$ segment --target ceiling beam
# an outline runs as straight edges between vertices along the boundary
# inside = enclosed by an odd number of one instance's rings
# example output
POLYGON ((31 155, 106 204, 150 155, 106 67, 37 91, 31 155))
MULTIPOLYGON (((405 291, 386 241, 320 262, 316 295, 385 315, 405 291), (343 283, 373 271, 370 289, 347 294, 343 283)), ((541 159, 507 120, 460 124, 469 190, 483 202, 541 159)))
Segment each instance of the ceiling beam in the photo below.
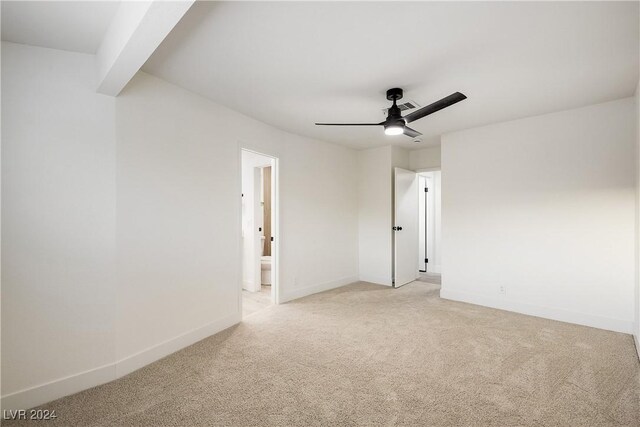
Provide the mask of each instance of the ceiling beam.
POLYGON ((98 69, 98 85, 97 92, 116 97, 120 92, 133 77, 192 5, 195 0, 164 1, 160 0, 148 0, 146 1, 122 1, 114 17, 96 54, 98 69))

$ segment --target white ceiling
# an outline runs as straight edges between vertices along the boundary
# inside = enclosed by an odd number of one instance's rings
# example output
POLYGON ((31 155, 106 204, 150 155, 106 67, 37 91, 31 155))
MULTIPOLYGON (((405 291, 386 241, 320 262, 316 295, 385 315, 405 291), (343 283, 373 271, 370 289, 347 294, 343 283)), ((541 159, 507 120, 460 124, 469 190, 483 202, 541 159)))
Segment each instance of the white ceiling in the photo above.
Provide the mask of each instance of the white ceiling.
MULTIPOLYGON (((630 2, 248 2, 196 2, 145 65, 143 70, 260 120, 290 132, 358 148, 397 144, 416 149, 439 142, 439 135, 464 128, 587 105, 632 95, 638 80, 639 44, 639 2, 630 2), (405 98, 425 105, 459 90, 470 98, 410 125, 424 134, 421 145, 404 136, 386 137, 380 128, 315 127, 313 122, 378 122, 384 119, 381 109, 389 106, 384 91, 397 86, 405 88, 405 98)), ((2 1, 2 40, 74 51, 95 53, 120 3, 116 1, 54 2, 24 2, 2 1)))
POLYGON ((400 143, 410 148, 423 147, 443 133, 485 124, 587 105, 632 95, 638 81, 639 13, 638 2, 513 2, 424 2, 341 2, 311 3, 197 2, 146 63, 143 70, 265 122, 287 131, 358 148, 400 143), (386 89, 398 86, 405 89, 405 97, 425 105, 459 90, 470 99, 411 124, 425 135, 423 144, 414 144, 408 136, 385 137, 381 128, 330 128, 314 126, 314 122, 378 122, 384 119, 381 109, 389 105, 385 98, 386 89))
POLYGON ((8 1, 3 0, 1 4, 1 40, 19 43, 64 50, 94 54, 98 48, 120 2, 118 1, 8 1))

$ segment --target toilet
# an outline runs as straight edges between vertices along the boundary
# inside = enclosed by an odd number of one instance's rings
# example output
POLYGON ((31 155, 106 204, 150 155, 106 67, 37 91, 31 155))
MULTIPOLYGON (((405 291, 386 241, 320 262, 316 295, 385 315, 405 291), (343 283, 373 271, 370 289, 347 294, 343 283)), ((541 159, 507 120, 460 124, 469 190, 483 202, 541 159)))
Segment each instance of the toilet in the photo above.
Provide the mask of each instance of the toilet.
POLYGON ((271 268, 271 256, 261 256, 261 285, 272 285, 271 268))

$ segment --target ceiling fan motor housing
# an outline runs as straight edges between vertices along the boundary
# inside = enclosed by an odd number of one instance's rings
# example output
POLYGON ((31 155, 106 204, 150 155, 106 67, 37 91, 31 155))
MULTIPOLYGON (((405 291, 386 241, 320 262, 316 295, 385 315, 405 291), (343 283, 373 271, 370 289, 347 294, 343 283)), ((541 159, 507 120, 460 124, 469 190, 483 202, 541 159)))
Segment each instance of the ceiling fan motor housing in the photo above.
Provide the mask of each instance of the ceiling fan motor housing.
POLYGON ((393 88, 388 90, 387 91, 386 96, 388 100, 392 101, 399 100, 403 98, 403 90, 400 88, 393 88))
POLYGON ((399 88, 395 88, 387 90, 387 99, 393 101, 393 105, 388 109, 388 115, 386 120, 384 123, 385 128, 392 126, 404 126, 405 122, 402 116, 400 108, 397 106, 396 101, 402 98, 403 94, 403 90, 399 88))

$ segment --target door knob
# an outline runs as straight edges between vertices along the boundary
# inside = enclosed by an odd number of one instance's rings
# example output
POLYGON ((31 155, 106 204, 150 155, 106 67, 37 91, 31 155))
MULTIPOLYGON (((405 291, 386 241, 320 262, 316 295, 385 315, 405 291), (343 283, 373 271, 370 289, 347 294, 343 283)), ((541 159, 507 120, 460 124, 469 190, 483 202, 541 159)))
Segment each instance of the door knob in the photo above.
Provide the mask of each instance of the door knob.
POLYGON ((394 226, 393 229, 395 231, 401 231, 402 229, 402 227, 400 226, 394 226))

